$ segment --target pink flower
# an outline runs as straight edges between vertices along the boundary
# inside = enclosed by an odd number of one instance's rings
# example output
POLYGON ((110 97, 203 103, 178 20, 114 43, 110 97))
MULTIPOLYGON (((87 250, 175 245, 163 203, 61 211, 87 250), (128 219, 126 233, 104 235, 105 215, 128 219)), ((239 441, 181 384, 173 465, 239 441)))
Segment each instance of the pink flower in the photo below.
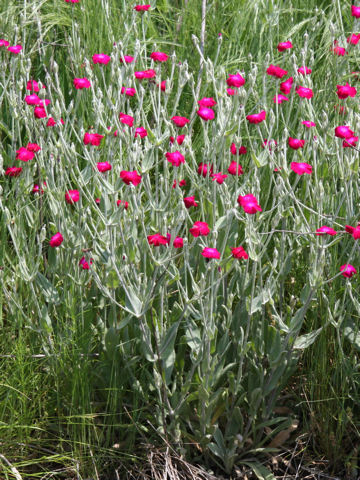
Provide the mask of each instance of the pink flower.
POLYGON ((286 41, 286 42, 279 43, 277 47, 278 51, 281 52, 285 51, 285 50, 293 48, 293 46, 291 42, 290 41, 286 41))
POLYGON ((184 244, 183 238, 179 237, 176 237, 173 243, 173 247, 176 248, 182 248, 183 246, 183 242, 184 244))
POLYGON ((228 173, 232 175, 239 176, 243 174, 243 170, 242 166, 235 161, 232 161, 229 167, 228 168, 228 173))
POLYGON ((302 75, 307 75, 312 73, 312 69, 311 69, 306 66, 301 66, 301 67, 297 69, 297 72, 302 75))
POLYGON ((36 143, 28 143, 26 149, 27 147, 27 150, 31 152, 35 152, 35 153, 41 150, 41 147, 36 143))
POLYGON ((78 89, 90 88, 91 84, 89 80, 86 78, 74 78, 73 83, 75 88, 78 89))
POLYGON ((19 54, 23 48, 22 45, 17 45, 13 46, 10 46, 6 49, 10 52, 14 54, 19 54))
POLYGON ((354 227, 347 225, 346 224, 345 229, 346 232, 351 234, 355 240, 356 240, 360 239, 360 225, 356 226, 358 227, 354 227))
POLYGON ((340 271, 341 271, 343 276, 347 278, 351 278, 353 275, 357 273, 357 271, 353 265, 349 264, 345 264, 340 267, 340 271))
POLYGON ((122 87, 121 89, 121 93, 131 97, 135 96, 136 92, 136 89, 134 88, 130 88, 122 87))
POLYGON ((316 235, 318 236, 322 236, 326 234, 333 236, 337 234, 337 232, 333 229, 330 227, 326 226, 322 226, 316 230, 316 235))
POLYGON ((310 121, 302 121, 301 123, 304 125, 308 128, 314 127, 317 125, 314 122, 310 121))
POLYGON ((59 123, 63 125, 64 125, 64 121, 61 117, 60 120, 57 122, 55 121, 53 117, 49 117, 49 118, 46 125, 48 127, 53 127, 57 125, 57 123, 59 123))
POLYGON ((351 7, 351 15, 357 18, 360 18, 360 7, 353 5, 351 7))
POLYGON ((19 160, 26 162, 33 159, 35 155, 34 154, 33 152, 28 150, 24 147, 21 147, 20 149, 16 151, 16 159, 19 160))
POLYGON ((185 117, 177 116, 175 116, 171 118, 171 119, 176 126, 181 127, 185 126, 190 120, 185 117))
POLYGON ((285 101, 289 101, 289 98, 281 94, 276 94, 273 98, 273 102, 279 104, 283 103, 285 101))
POLYGON ((97 164, 97 168, 99 172, 103 173, 112 169, 112 167, 109 162, 105 161, 106 162, 98 162, 97 164))
POLYGON ((174 166, 178 167, 181 165, 179 164, 185 163, 185 157, 178 151, 176 151, 171 153, 169 152, 168 151, 165 155, 168 161, 169 162, 174 166))
POLYGON ((239 92, 236 90, 231 88, 227 88, 226 91, 229 96, 232 96, 237 94, 239 92))
POLYGON ((133 126, 134 119, 132 116, 125 114, 121 112, 120 111, 119 118, 120 122, 131 127, 133 126))
POLYGON ((8 41, 4 39, 0 39, 0 47, 5 46, 9 46, 9 42, 8 41))
POLYGON ((151 6, 150 4, 145 4, 147 5, 138 5, 134 7, 134 10, 139 11, 147 11, 149 10, 151 6))
POLYGON ((351 36, 347 37, 347 43, 354 45, 357 45, 360 40, 360 34, 352 34, 351 36))
POLYGON ((238 199, 237 200, 240 206, 244 209, 245 213, 251 214, 255 214, 258 210, 261 213, 262 209, 258 203, 256 197, 251 194, 248 194, 244 196, 239 195, 238 199))
POLYGON ((296 139, 291 137, 289 137, 288 142, 289 147, 295 150, 300 149, 298 148, 303 148, 305 143, 305 140, 296 139))
POLYGON ((264 110, 259 113, 246 116, 246 119, 252 124, 256 124, 260 123, 266 119, 266 114, 265 110, 264 110))
POLYGON ((8 167, 5 172, 5 175, 8 176, 13 177, 17 177, 21 174, 22 170, 22 167, 8 167))
POLYGON ((162 52, 153 52, 152 54, 151 52, 150 58, 154 61, 161 62, 165 62, 168 60, 169 56, 166 54, 162 52))
POLYGON ((289 94, 291 90, 292 86, 294 80, 293 77, 289 77, 287 80, 281 83, 280 84, 280 91, 284 94, 289 94))
POLYGON ((34 114, 35 118, 46 118, 47 114, 46 115, 46 111, 44 107, 43 107, 38 106, 34 108, 34 114))
POLYGON ((161 91, 165 92, 166 90, 166 80, 164 80, 160 83, 160 87, 161 91))
POLYGON ((64 239, 63 238, 62 234, 59 232, 56 233, 56 234, 52 236, 49 242, 49 245, 52 247, 57 247, 61 245, 64 239))
POLYGON ((168 243, 168 242, 167 238, 159 233, 156 234, 147 236, 148 242, 151 245, 158 246, 163 245, 167 245, 168 243))
POLYGON ((312 89, 300 86, 299 85, 296 89, 296 91, 300 97, 310 99, 313 97, 313 93, 312 89))
POLYGON ((335 128, 335 136, 342 139, 348 139, 354 136, 354 132, 347 126, 339 126, 335 128))
MULTIPOLYGON (((185 136, 186 135, 179 135, 176 137, 176 141, 179 146, 184 142, 185 136)), ((172 145, 175 141, 175 139, 172 135, 170 138, 170 142, 172 145)))
POLYGON ((339 48, 338 43, 335 39, 334 44, 334 48, 332 50, 335 55, 340 56, 345 56, 348 52, 344 49, 346 48, 340 47, 339 48))
POLYGON ((184 199, 183 200, 186 207, 188 209, 191 207, 197 207, 198 205, 198 204, 195 200, 195 196, 192 196, 188 197, 184 197, 184 199))
MULTIPOLYGON (((89 270, 90 268, 89 264, 86 260, 84 256, 80 259, 79 264, 79 266, 84 270, 89 270)), ((92 258, 89 261, 91 266, 92 262, 93 264, 93 260, 92 258)))
POLYGON ((228 176, 229 175, 223 174, 220 171, 219 173, 215 173, 211 175, 212 179, 212 181, 216 181, 218 184, 222 184, 224 181, 228 176))
POLYGON ((344 148, 349 147, 356 147, 357 143, 359 139, 358 135, 353 137, 351 137, 345 140, 343 140, 343 146, 344 148))
POLYGON ((245 79, 238 73, 230 75, 229 76, 226 81, 228 86, 230 87, 234 87, 238 88, 244 85, 245 83, 245 79))
MULTIPOLYGON (((34 194, 39 193, 40 195, 44 193, 44 190, 39 186, 41 185, 36 184, 33 186, 32 193, 34 194)), ((43 186, 45 187, 46 186, 46 182, 43 182, 43 186)))
POLYGON ((69 191, 65 193, 65 199, 66 203, 71 204, 77 203, 80 199, 80 194, 78 190, 69 190, 69 191))
POLYGON ((236 143, 232 143, 230 147, 230 151, 232 155, 242 155, 247 153, 247 151, 246 147, 242 146, 240 146, 237 150, 237 148, 235 144, 236 143))
POLYGON ((351 97, 355 97, 357 92, 357 91, 355 87, 351 87, 347 82, 344 86, 338 85, 337 86, 337 94, 340 99, 345 99, 350 96, 351 97))
POLYGON ((240 247, 233 248, 231 249, 232 253, 232 256, 235 258, 241 258, 248 259, 249 256, 248 255, 242 246, 238 246, 240 247))
POLYGON ((147 136, 148 135, 147 130, 143 127, 139 127, 135 129, 135 138, 139 136, 141 138, 143 138, 147 136))
POLYGON ((141 177, 135 170, 133 171, 124 171, 124 170, 120 172, 120 177, 123 181, 124 183, 128 185, 131 183, 135 186, 136 186, 141 183, 141 177))
POLYGON ((124 56, 120 58, 120 63, 124 63, 129 64, 133 62, 134 61, 134 57, 128 55, 124 55, 124 56))
POLYGON ((45 100, 40 99, 38 105, 42 107, 48 106, 51 102, 49 99, 43 99, 45 100))
POLYGON ((199 106, 201 107, 205 107, 210 108, 208 107, 213 107, 218 103, 211 97, 204 97, 204 98, 198 101, 199 106))
POLYGON ((109 63, 111 59, 110 56, 107 55, 103 53, 99 54, 94 54, 92 57, 93 63, 96 64, 105 64, 105 65, 109 63))
POLYGON ((206 247, 205 247, 201 253, 201 255, 205 257, 210 259, 211 258, 220 259, 220 253, 216 248, 206 247))
POLYGON ((79 0, 65 0, 66 3, 79 3, 79 0))
POLYGON ((208 173, 211 175, 212 175, 213 171, 213 166, 205 163, 201 162, 198 167, 197 172, 198 174, 204 176, 202 177, 206 177, 208 173))
POLYGON ((104 135, 102 135, 95 133, 85 133, 83 141, 84 144, 86 145, 90 144, 94 146, 99 146, 101 142, 101 141, 104 137, 104 135))
POLYGON ((125 209, 127 210, 129 205, 130 204, 126 201, 120 200, 121 199, 117 200, 117 206, 121 206, 120 205, 125 209))
MULTIPOLYGON (((180 180, 179 184, 179 188, 180 187, 186 186, 186 182, 183 178, 183 180, 180 180)), ((176 188, 177 182, 175 179, 172 186, 172 188, 176 188)))
POLYGON ((202 107, 196 112, 198 116, 200 116, 204 121, 212 120, 215 118, 215 114, 213 110, 211 108, 203 107, 202 107))
POLYGON ((27 95, 25 98, 25 103, 26 101, 27 105, 39 105, 41 100, 38 95, 34 94, 30 94, 32 95, 27 95))
POLYGON ((264 142, 262 144, 262 148, 264 148, 268 147, 268 148, 271 153, 272 149, 272 147, 273 145, 275 150, 276 149, 278 144, 277 145, 277 141, 273 139, 269 140, 268 139, 264 139, 264 142))
POLYGON ((157 75, 156 74, 155 70, 151 69, 147 69, 149 70, 134 72, 135 77, 140 80, 147 78, 148 79, 153 78, 157 75))
MULTIPOLYGON (((26 89, 32 91, 36 93, 40 91, 39 85, 37 81, 33 80, 29 80, 26 85, 26 89)), ((44 86, 43 88, 45 88, 44 86)))
POLYGON ((194 223, 193 227, 189 229, 189 232, 195 237, 203 236, 207 236, 210 232, 210 230, 208 224, 205 222, 198 221, 194 223))
POLYGON ((283 77, 288 73, 287 71, 282 69, 278 66, 275 66, 271 64, 267 69, 266 71, 268 75, 273 76, 274 76, 281 79, 283 77))
POLYGON ((293 171, 299 175, 307 174, 311 174, 312 172, 312 167, 310 164, 299 162, 292 162, 290 166, 290 167, 293 171))

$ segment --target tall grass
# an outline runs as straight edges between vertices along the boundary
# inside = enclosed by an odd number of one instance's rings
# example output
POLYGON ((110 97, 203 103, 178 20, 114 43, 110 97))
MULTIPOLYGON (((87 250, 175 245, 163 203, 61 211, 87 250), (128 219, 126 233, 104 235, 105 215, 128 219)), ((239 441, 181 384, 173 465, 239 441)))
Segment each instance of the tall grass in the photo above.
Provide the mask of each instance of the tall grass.
POLYGON ((261 454, 275 451, 271 445, 278 433, 288 430, 296 417, 302 418, 301 428, 311 434, 314 454, 328 458, 333 472, 354 470, 359 426, 359 386, 358 275, 345 280, 338 269, 349 262, 359 269, 359 246, 344 226, 358 224, 358 149, 344 148, 334 134, 334 127, 346 124, 359 131, 358 99, 338 100, 335 85, 354 82, 359 47, 346 45, 346 37, 357 29, 348 3, 303 2, 261 2, 207 1, 204 57, 200 45, 201 8, 198 2, 157 1, 148 12, 136 12, 128 2, 111 0, 68 2, 4 1, 0 32, 12 44, 22 43, 23 53, 14 56, 0 46, 1 150, 2 173, 12 165, 24 167, 19 177, 0 176, 1 241, 0 246, 1 337, 0 426, 4 474, 41 477, 48 472, 58 476, 71 471, 80 478, 113 472, 120 464, 142 463, 140 443, 169 444, 189 460, 229 475, 240 461, 261 473, 261 454), (314 89, 312 100, 300 98, 292 88, 288 103, 273 104, 280 82, 265 73, 270 63, 287 69, 297 84, 314 89), (46 128, 46 119, 34 119, 33 109, 24 102, 26 82, 32 78, 47 86, 38 95, 51 100, 46 113, 62 124, 46 128), (225 173, 234 158, 242 164, 244 175, 227 177, 222 185, 197 172, 200 162, 213 166, 213 171, 225 173), (195 114, 201 97, 215 97, 215 120, 205 123, 195 114), (237 203, 238 196, 251 193, 257 197, 263 212, 247 215, 237 203), (28 164, 15 159, 16 150, 30 142, 37 142, 42 148, 28 164), (242 71, 247 83, 234 97, 227 94, 226 76, 242 71), (210 235, 194 238, 188 231, 197 220, 209 223, 210 235), (142 176, 140 185, 127 185, 119 179, 122 170, 137 171, 142 176), (290 169, 291 162, 306 162, 313 166, 313 174, 299 176, 290 169), (172 238, 170 245, 150 246, 146 237, 159 232, 172 238), (291 397, 292 415, 278 414, 295 379, 300 379, 291 397), (134 71, 156 68, 156 81, 135 81, 134 71), (99 147, 82 144, 85 131, 105 135, 99 147), (185 163, 174 168, 164 155, 177 149, 185 155, 185 163), (171 56, 163 66, 150 61, 150 53, 161 49, 171 56), (251 126, 244 117, 266 109, 266 122, 251 126), (109 65, 93 65, 92 55, 103 52, 112 56, 109 65), (313 235, 325 223, 340 232, 334 237, 313 235), (200 252, 206 247, 217 248, 221 259, 204 260, 200 252), (293 152, 288 146, 288 137, 306 139, 304 148, 293 152), (175 114, 190 118, 190 124, 179 130, 170 120, 175 114), (69 206, 65 201, 66 191, 79 189, 80 201, 69 206), (89 78, 91 89, 75 90, 73 78, 89 78), (243 245, 249 259, 232 258, 231 248, 243 245), (279 54, 275 45, 290 38, 295 48, 279 54), (334 39, 350 51, 344 58, 333 54, 334 39), (58 231, 65 239, 59 248, 49 247, 49 240, 58 231), (119 122, 119 112, 134 116, 133 129, 119 122), (231 143, 248 148, 245 156, 232 157, 231 143), (185 133, 184 145, 170 146, 169 137, 185 133), (194 195, 199 205, 187 210, 182 198, 194 195), (296 70, 304 64, 313 68, 312 76, 302 77, 296 70), (113 169, 105 174, 98 172, 96 164, 108 161, 113 169), (134 55, 137 63, 124 66, 119 61, 123 55, 134 55), (137 88, 133 99, 120 93, 123 86, 137 88), (148 129, 146 138, 134 138, 135 126, 148 129), (265 138, 277 140, 278 148, 261 148, 265 138), (185 238, 183 249, 171 245, 176 236, 185 238), (309 131, 300 121, 313 120, 317 126, 309 131), (31 193, 34 183, 43 187, 43 194, 31 193), (82 256, 90 265, 89 271, 79 267, 82 256), (186 188, 171 187, 186 178, 186 188), (128 201, 128 209, 117 205, 117 200, 128 201), (165 93, 157 84, 166 79, 165 93))

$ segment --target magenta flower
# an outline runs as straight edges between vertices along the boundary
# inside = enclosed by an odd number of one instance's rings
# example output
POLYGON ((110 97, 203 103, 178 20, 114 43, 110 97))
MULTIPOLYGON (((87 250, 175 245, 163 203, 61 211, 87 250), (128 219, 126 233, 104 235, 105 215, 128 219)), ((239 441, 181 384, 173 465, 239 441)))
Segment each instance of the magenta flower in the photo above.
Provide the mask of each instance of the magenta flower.
POLYGON ((290 166, 290 167, 293 171, 299 175, 307 174, 311 174, 312 172, 312 167, 310 164, 299 162, 292 162, 290 166))
POLYGON ((246 116, 246 119, 252 124, 256 124, 260 123, 266 119, 266 114, 265 110, 264 110, 259 113, 246 116))
POLYGON ((111 59, 110 56, 107 55, 103 53, 99 54, 94 54, 92 57, 93 63, 96 64, 105 64, 105 65, 109 63, 111 59))
POLYGON ((301 86, 297 86, 296 91, 300 97, 310 99, 312 98, 314 94, 312 89, 301 86))
POLYGON ((230 165, 227 170, 229 174, 236 176, 239 176, 243 174, 243 170, 242 166, 235 161, 232 161, 230 165))
POLYGON ((236 90, 231 88, 227 88, 226 91, 229 96, 232 96, 237 94, 239 92, 236 90))
POLYGON ((326 226, 322 226, 316 230, 316 235, 318 236, 322 236, 326 234, 332 236, 336 235, 337 233, 335 230, 330 227, 326 226))
POLYGON ((125 114, 121 112, 120 111, 119 118, 120 122, 131 127, 133 126, 134 119, 132 116, 125 114))
POLYGON ((346 232, 351 234, 355 240, 356 240, 360 239, 360 225, 356 226, 358 227, 354 227, 347 225, 346 224, 345 229, 346 232))
POLYGON ((151 6, 150 4, 145 4, 147 5, 136 5, 134 8, 134 10, 139 11, 147 11, 149 10, 151 6))
POLYGON ((79 0, 65 0, 66 3, 79 3, 79 0))
MULTIPOLYGON (((26 89, 32 91, 36 93, 40 91, 39 85, 37 81, 33 80, 29 80, 26 85, 26 89)), ((43 88, 45 88, 44 86, 43 88)))
POLYGON ((124 170, 120 172, 120 177, 123 181, 124 183, 128 185, 131 183, 135 186, 136 186, 141 183, 142 178, 141 177, 135 170, 133 171, 124 171, 124 170))
POLYGON ((52 236, 49 242, 49 245, 52 247, 57 247, 61 245, 64 239, 61 233, 59 232, 56 233, 56 234, 52 236))
POLYGON ((8 167, 7 169, 6 167, 5 175, 8 176, 13 177, 17 177, 21 174, 22 170, 22 167, 8 167))
POLYGON ((98 162, 97 164, 97 168, 99 172, 104 173, 107 171, 110 171, 112 168, 111 164, 109 162, 105 161, 106 162, 98 162))
POLYGON ((271 76, 275 76, 275 77, 280 79, 286 75, 287 75, 288 71, 282 69, 278 66, 271 65, 267 68, 266 73, 271 76))
POLYGON ((342 139, 348 139, 354 136, 354 132, 347 126, 339 126, 335 128, 335 136, 342 139))
POLYGON ((205 107, 209 108, 213 107, 218 103, 211 97, 205 97, 198 101, 199 106, 201 107, 205 107))
POLYGON ((38 105, 42 107, 48 106, 51 102, 49 99, 40 99, 38 105))
POLYGON ((215 114, 213 110, 210 108, 204 107, 200 107, 200 109, 196 112, 199 117, 206 121, 211 120, 212 120, 215 118, 215 114))
POLYGON ((65 199, 66 203, 71 204, 77 203, 80 199, 80 194, 78 190, 69 190, 69 191, 65 193, 65 199))
POLYGON ((60 123, 60 124, 64 125, 64 121, 61 117, 60 119, 57 123, 53 117, 49 117, 49 118, 46 125, 48 127, 53 127, 60 123))
POLYGON ((274 147, 274 149, 276 149, 278 144, 277 145, 277 141, 273 139, 267 140, 269 139, 264 139, 264 142, 262 144, 262 148, 268 148, 270 152, 272 151, 272 147, 274 147))
POLYGON ((344 56, 348 53, 345 48, 341 47, 340 48, 336 39, 334 42, 334 48, 332 50, 335 55, 340 56, 344 56))
POLYGON ((298 150, 299 148, 303 148, 305 143, 305 140, 296 139, 291 137, 289 137, 288 142, 289 147, 295 150, 298 150))
POLYGON ((129 64, 133 62, 134 61, 134 57, 127 55, 125 55, 120 58, 120 63, 124 63, 129 64))
MULTIPOLYGON (((86 260, 84 256, 80 259, 79 264, 79 266, 84 270, 89 270, 90 268, 89 264, 86 260)), ((92 262, 93 264, 93 260, 92 258, 89 261, 91 266, 92 262)))
POLYGON ((314 127, 317 125, 314 122, 310 121, 302 121, 301 123, 304 125, 308 128, 314 127))
POLYGON ((158 87, 159 85, 162 92, 165 92, 166 90, 166 80, 162 80, 164 81, 161 81, 160 85, 158 83, 158 87))
POLYGON ((141 138, 143 138, 147 136, 148 134, 147 130, 143 127, 137 127, 135 130, 135 138, 139 136, 141 138))
POLYGON ((126 201, 119 199, 118 199, 116 203, 117 203, 117 206, 121 206, 126 210, 128 209, 129 205, 130 204, 126 201))
POLYGON ((147 69, 149 70, 142 71, 138 71, 134 72, 135 77, 140 80, 145 79, 150 79, 156 77, 156 73, 155 70, 151 69, 147 69))
POLYGON ((85 145, 91 144, 93 146, 99 146, 101 142, 101 141, 104 137, 104 135, 102 135, 95 133, 85 133, 84 137, 83 142, 85 145))
POLYGON ((178 167, 181 165, 179 164, 185 163, 185 157, 178 151, 176 151, 171 153, 169 152, 168 151, 165 155, 168 161, 169 162, 174 166, 178 167))
POLYGON ((246 147, 242 146, 241 145, 238 149, 235 144, 236 143, 232 143, 230 147, 230 151, 232 155, 242 155, 247 153, 247 151, 246 147))
POLYGON ((343 276, 347 278, 350 278, 357 273, 357 271, 353 265, 349 264, 345 264, 340 267, 340 271, 341 271, 343 276))
POLYGON ((359 7, 354 5, 352 5, 351 8, 351 15, 355 17, 356 18, 360 18, 360 5, 359 7))
POLYGON ((212 181, 216 181, 218 184, 222 184, 224 181, 228 176, 229 175, 223 174, 220 171, 219 173, 215 173, 211 175, 212 179, 212 181))
POLYGON ((230 75, 226 81, 228 86, 230 87, 234 87, 238 88, 244 85, 245 83, 245 79, 238 73, 230 75))
POLYGON ((44 107, 36 106, 34 109, 34 114, 35 118, 46 118, 47 114, 46 115, 46 111, 44 107))
POLYGON ((194 223, 193 227, 189 229, 189 232, 195 237, 203 236, 207 236, 210 232, 210 230, 208 224, 205 222, 198 221, 194 223))
POLYGON ((211 258, 220 259, 220 253, 216 248, 206 247, 205 247, 201 253, 201 255, 205 257, 210 259, 211 258))
POLYGON ((169 141, 170 141, 171 145, 172 144, 176 141, 179 146, 184 142, 185 136, 186 135, 178 135, 176 138, 176 139, 172 136, 171 136, 169 141))
POLYGON ((279 104, 283 103, 285 101, 289 101, 289 98, 281 94, 276 94, 273 98, 273 102, 279 104))
POLYGON ((342 141, 343 142, 343 146, 344 148, 349 147, 356 147, 358 142, 359 138, 358 136, 354 136, 342 141))
POLYGON ((90 88, 91 86, 91 85, 90 81, 86 78, 74 78, 73 83, 75 88, 78 89, 90 88))
POLYGON ((360 40, 360 34, 352 34, 351 36, 347 37, 347 43, 354 45, 357 45, 360 40))
MULTIPOLYGON (((180 180, 179 183, 179 187, 181 187, 186 186, 186 182, 183 178, 183 180, 180 180)), ((177 182, 175 179, 172 186, 172 188, 176 188, 177 182)))
POLYGON ((213 173, 213 166, 202 162, 201 161, 198 167, 197 172, 201 176, 206 177, 208 173, 209 175, 210 173, 210 177, 213 173))
POLYGON ((36 143, 28 143, 26 148, 28 151, 36 153, 37 152, 41 150, 41 147, 36 143))
POLYGON ((235 258, 241 258, 248 259, 249 256, 248 255, 242 246, 238 246, 240 247, 233 248, 231 249, 232 253, 232 256, 235 258))
POLYGON ((6 49, 10 52, 14 54, 19 54, 23 48, 22 45, 17 45, 13 46, 10 46, 6 49))
POLYGON ((19 160, 26 162, 33 159, 35 155, 32 151, 30 151, 26 148, 25 147, 21 147, 20 149, 16 151, 16 159, 19 160))
POLYGON ((4 46, 8 46, 10 45, 8 41, 4 39, 0 39, 0 47, 4 46))
POLYGON ((287 80, 281 83, 280 84, 280 91, 284 94, 289 94, 291 90, 292 86, 294 80, 293 77, 289 77, 287 80))
POLYGON ((171 118, 171 119, 176 126, 181 127, 185 126, 190 120, 185 117, 179 116, 175 116, 171 118))
POLYGON ((173 246, 175 248, 182 248, 184 242, 182 237, 177 237, 174 239, 173 246))
POLYGON ((356 88, 355 87, 351 87, 347 82, 344 86, 340 85, 337 85, 337 94, 340 99, 345 99, 350 96, 351 97, 355 97, 357 92, 356 88))
POLYGON ((312 73, 312 69, 311 69, 306 66, 301 66, 301 67, 297 69, 297 72, 302 75, 307 75, 312 73))
POLYGON ((285 41, 287 42, 282 42, 278 44, 277 48, 279 52, 282 52, 288 49, 294 48, 291 42, 289 41, 285 41))
POLYGON ((198 205, 198 204, 195 200, 195 196, 191 196, 189 197, 184 197, 183 200, 186 208, 189 209, 191 207, 197 207, 198 205))
POLYGON ((169 56, 166 54, 162 52, 152 52, 150 56, 150 57, 153 61, 160 62, 165 62, 168 60, 169 56))
POLYGON ((242 206, 242 207, 245 212, 246 213, 250 214, 254 214, 258 211, 261 213, 262 209, 258 203, 256 197, 251 194, 248 194, 244 196, 239 195, 239 196, 237 200, 240 206, 242 206))
POLYGON ((130 88, 122 87, 121 89, 121 93, 131 97, 135 96, 136 92, 136 89, 134 88, 130 88))
POLYGON ((168 242, 167 238, 159 233, 157 233, 153 235, 148 235, 147 238, 149 244, 154 246, 167 245, 168 243, 168 242))
POLYGON ((27 95, 25 98, 25 103, 26 101, 27 105, 40 105, 41 100, 38 95, 34 94, 30 94, 32 95, 27 95))

